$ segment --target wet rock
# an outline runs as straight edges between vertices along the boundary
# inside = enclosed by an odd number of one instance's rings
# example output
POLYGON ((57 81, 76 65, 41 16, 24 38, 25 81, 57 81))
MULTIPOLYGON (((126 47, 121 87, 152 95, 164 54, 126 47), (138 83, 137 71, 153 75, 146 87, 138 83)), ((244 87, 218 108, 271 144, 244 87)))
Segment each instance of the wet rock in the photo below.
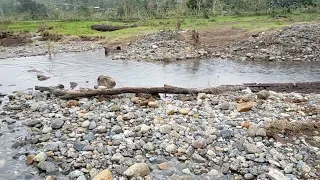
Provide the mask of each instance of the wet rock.
POLYGON ((70 88, 73 89, 78 86, 78 83, 74 82, 70 82, 70 88))
POLYGON ((51 77, 44 76, 46 75, 39 74, 38 73, 37 78, 39 81, 44 81, 50 78, 51 77))
POLYGON ((116 86, 116 82, 109 76, 100 75, 97 80, 99 86, 103 86, 109 89, 112 88, 114 88, 116 86))
POLYGON ((129 167, 124 173, 124 175, 130 177, 134 176, 138 177, 139 176, 143 177, 147 176, 150 172, 149 166, 145 163, 135 163, 135 164, 129 167))
POLYGON ((113 178, 112 179, 112 175, 110 171, 111 170, 106 169, 100 172, 95 176, 94 177, 92 180, 112 180, 113 178))

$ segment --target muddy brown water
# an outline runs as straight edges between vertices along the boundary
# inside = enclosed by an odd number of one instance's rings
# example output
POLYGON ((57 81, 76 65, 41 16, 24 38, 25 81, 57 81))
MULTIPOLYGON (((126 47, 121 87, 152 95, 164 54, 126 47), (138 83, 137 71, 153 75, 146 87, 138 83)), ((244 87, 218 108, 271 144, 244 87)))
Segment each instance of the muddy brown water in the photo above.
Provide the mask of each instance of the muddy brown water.
MULTIPOLYGON (((108 75, 114 78, 117 83, 117 87, 132 86, 163 86, 163 84, 167 84, 184 87, 205 87, 229 84, 254 83, 291 82, 316 81, 320 81, 320 62, 252 62, 248 61, 244 62, 218 59, 181 61, 169 64, 157 63, 112 60, 108 57, 105 57, 103 51, 96 51, 92 52, 70 53, 59 54, 49 59, 48 56, 40 56, 19 58, 3 59, 0 60, 0 93, 9 93, 16 90, 24 90, 32 88, 36 85, 47 86, 62 84, 69 88, 69 82, 78 82, 80 87, 93 87, 96 83, 96 78, 100 75, 108 75), (35 70, 43 73, 43 74, 52 77, 45 81, 38 81, 36 77, 37 73, 35 70)), ((19 152, 25 152, 25 149, 11 149, 12 142, 16 138, 26 136, 26 130, 17 123, 11 127, 6 126, 2 121, 0 128, 0 180, 5 179, 29 179, 24 177, 35 170, 27 167, 22 160, 13 159, 12 157, 19 152)), ((30 179, 37 179, 35 176, 30 179)), ((7 117, 0 117, 3 119, 7 117)))

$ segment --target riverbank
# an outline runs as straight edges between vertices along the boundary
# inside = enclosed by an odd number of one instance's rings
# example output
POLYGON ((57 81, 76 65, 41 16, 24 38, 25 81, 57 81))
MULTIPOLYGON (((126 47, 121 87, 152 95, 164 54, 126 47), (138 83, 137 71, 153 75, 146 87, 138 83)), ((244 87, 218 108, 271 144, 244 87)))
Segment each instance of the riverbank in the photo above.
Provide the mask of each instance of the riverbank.
POLYGON ((107 177, 111 174, 114 179, 126 179, 136 175, 152 179, 204 179, 208 178, 247 179, 264 178, 277 179, 316 179, 320 177, 319 171, 320 157, 319 121, 320 115, 320 94, 279 93, 263 91, 256 93, 246 91, 218 95, 200 94, 196 96, 169 96, 163 99, 157 97, 124 95, 65 101, 53 97, 46 93, 35 92, 30 94, 19 92, 12 95, 9 102, 0 114, 3 123, 10 124, 14 129, 15 123, 21 123, 28 128, 29 135, 12 142, 12 148, 20 149, 21 153, 17 159, 38 168, 40 177, 50 176, 59 179, 91 179, 104 169, 102 176, 107 177), (33 150, 24 151, 24 145, 31 145, 33 150))
MULTIPOLYGON (((131 23, 139 25, 138 27, 119 30, 111 32, 102 32, 91 30, 90 25, 95 24, 128 25, 124 23, 103 21, 65 22, 54 21, 50 22, 20 22, 5 24, 0 27, 8 31, 12 31, 16 33, 29 34, 31 44, 26 43, 21 45, 9 47, 1 47, 0 54, 0 58, 31 56, 67 52, 75 52, 84 51, 106 47, 113 49, 119 45, 124 50, 111 56, 115 59, 173 61, 182 59, 205 58, 210 56, 225 58, 244 59, 291 60, 291 57, 283 57, 273 49, 269 51, 267 48, 266 58, 260 58, 262 53, 252 54, 249 49, 258 47, 262 47, 259 42, 265 40, 259 36, 252 42, 251 36, 257 36, 258 33, 267 32, 290 25, 303 22, 314 23, 318 22, 319 14, 293 14, 285 17, 277 18, 272 18, 268 16, 251 16, 247 17, 225 16, 218 16, 207 19, 193 18, 184 18, 181 22, 182 31, 175 31, 176 27, 176 19, 161 19, 145 20, 131 23), (49 34, 63 37, 57 42, 43 42, 37 40, 41 33, 35 33, 45 28, 45 34, 49 34), (195 44, 194 39, 190 39, 190 32, 195 29, 199 36, 199 42, 195 44), (242 44, 246 47, 237 47, 242 44)), ((299 35, 304 32, 303 30, 297 34, 294 32, 288 34, 288 40, 291 35, 299 35)), ((299 58, 303 60, 318 59, 317 57, 299 58)), ((317 49, 310 48, 315 52, 317 49)), ((272 37, 277 37, 275 33, 272 37)), ((293 46, 289 44, 289 49, 293 46)), ((300 52, 299 48, 296 53, 300 52)))

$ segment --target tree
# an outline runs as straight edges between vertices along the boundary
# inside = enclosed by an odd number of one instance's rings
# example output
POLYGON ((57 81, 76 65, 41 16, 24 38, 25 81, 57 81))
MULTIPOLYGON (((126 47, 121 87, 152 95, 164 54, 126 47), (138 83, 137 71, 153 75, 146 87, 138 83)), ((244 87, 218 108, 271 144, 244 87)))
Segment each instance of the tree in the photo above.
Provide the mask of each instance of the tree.
POLYGON ((18 11, 24 13, 29 13, 32 19, 40 19, 47 18, 48 16, 48 9, 42 4, 37 3, 31 0, 19 0, 17 1, 21 4, 18 7, 18 11))

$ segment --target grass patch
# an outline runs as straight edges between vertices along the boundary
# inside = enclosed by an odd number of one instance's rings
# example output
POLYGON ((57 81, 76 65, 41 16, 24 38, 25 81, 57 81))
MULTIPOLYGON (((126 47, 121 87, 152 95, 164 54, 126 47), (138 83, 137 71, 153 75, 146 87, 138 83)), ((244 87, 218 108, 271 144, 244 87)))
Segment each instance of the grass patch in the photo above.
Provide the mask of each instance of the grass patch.
MULTIPOLYGON (((16 32, 37 32, 39 25, 44 23, 48 27, 54 27, 50 32, 63 35, 80 37, 81 36, 88 36, 103 37, 113 41, 120 41, 124 39, 133 38, 137 36, 154 32, 160 30, 175 30, 177 27, 177 18, 170 18, 166 19, 149 19, 128 23, 105 21, 37 21, 15 22, 1 25, 7 29, 16 32), (91 30, 90 26, 94 24, 129 25, 135 24, 139 27, 125 29, 111 32, 102 32, 91 30)), ((217 16, 206 19, 195 17, 181 18, 181 29, 192 29, 225 28, 238 28, 250 31, 260 31, 280 28, 287 25, 304 22, 317 22, 320 18, 320 14, 314 13, 307 14, 292 14, 287 16, 287 18, 274 18, 265 15, 259 16, 217 16)))

